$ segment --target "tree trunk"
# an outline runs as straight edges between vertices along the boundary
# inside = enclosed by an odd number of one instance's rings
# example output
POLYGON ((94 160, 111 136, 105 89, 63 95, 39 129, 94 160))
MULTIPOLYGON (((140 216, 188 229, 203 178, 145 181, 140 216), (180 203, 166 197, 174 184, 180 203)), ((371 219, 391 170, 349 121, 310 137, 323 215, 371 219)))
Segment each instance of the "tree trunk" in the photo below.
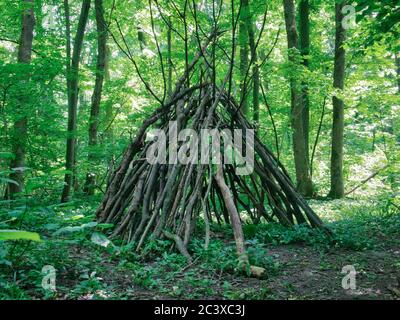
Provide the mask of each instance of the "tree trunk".
MULTIPOLYGON (((312 197, 312 184, 309 172, 309 166, 306 149, 306 145, 304 141, 303 118, 303 107, 300 90, 300 86, 299 82, 295 77, 291 76, 290 82, 291 92, 292 133, 294 157, 298 191, 305 196, 312 197)), ((287 34, 289 62, 296 63, 296 52, 298 49, 298 36, 296 28, 295 6, 293 0, 283 0, 284 5, 285 21, 287 34)))
MULTIPOLYGON (((331 188, 329 196, 336 199, 344 197, 343 165, 343 147, 344 125, 344 101, 335 96, 333 98, 333 114, 332 137, 331 162, 331 188)), ((336 32, 335 47, 334 76, 334 81, 333 85, 335 89, 344 90, 345 68, 345 50, 343 46, 346 38, 346 32, 342 24, 344 16, 342 12, 343 7, 346 5, 346 1, 342 3, 337 3, 335 7, 336 32)))
POLYGON ((83 0, 78 26, 75 38, 69 77, 69 85, 67 84, 69 88, 68 107, 68 120, 66 158, 66 166, 65 183, 61 199, 61 202, 67 202, 70 197, 71 189, 73 182, 73 170, 75 159, 75 148, 76 140, 75 136, 76 132, 77 108, 78 96, 79 70, 79 65, 83 42, 84 34, 88 18, 90 6, 90 0, 83 0))
POLYGON ((172 84, 173 86, 172 79, 172 32, 171 28, 172 24, 172 21, 169 17, 169 24, 167 34, 167 53, 168 73, 168 84, 167 82, 168 88, 168 97, 171 97, 172 93, 172 84))
MULTIPOLYGON (((95 86, 92 97, 91 106, 91 110, 89 128, 89 151, 88 158, 89 164, 93 164, 96 159, 96 151, 92 150, 97 146, 97 142, 99 119, 100 104, 103 86, 106 60, 106 53, 107 31, 104 17, 103 0, 95 0, 96 21, 97 29, 97 37, 98 45, 97 62, 95 86)), ((87 172, 85 187, 85 192, 89 195, 93 195, 94 191, 96 175, 95 170, 87 172)))
POLYGON ((64 0, 64 11, 65 21, 66 31, 65 35, 66 39, 66 72, 67 92, 67 96, 69 102, 70 94, 70 85, 71 53, 71 36, 70 17, 69 0, 64 0))
POLYGON ((147 43, 146 45, 146 40, 145 35, 141 27, 137 27, 137 35, 140 47, 140 50, 143 51, 146 47, 147 43))
MULTIPOLYGON (((105 147, 112 150, 109 146, 114 146, 114 137, 113 122, 115 118, 113 111, 113 105, 112 101, 107 101, 104 108, 105 110, 105 118, 104 139, 102 139, 101 144, 108 144, 105 147)), ((111 52, 110 47, 106 44, 106 54, 104 74, 104 84, 109 83, 111 77, 110 72, 110 64, 111 52)), ((108 168, 107 170, 109 174, 107 176, 107 184, 108 186, 109 179, 114 168, 114 163, 115 161, 113 151, 110 155, 109 153, 107 159, 107 164, 108 168)))
POLYGON ((397 82, 398 90, 398 94, 400 94, 400 58, 399 54, 396 53, 395 56, 396 68, 397 82))
MULTIPOLYGON (((113 109, 112 102, 107 102, 105 106, 105 123, 106 127, 105 128, 106 132, 105 133, 105 137, 107 137, 107 141, 111 144, 113 137, 113 128, 112 124, 114 116, 113 115, 113 109)), ((109 63, 110 65, 111 52, 110 48, 107 44, 106 47, 106 54, 104 70, 104 83, 107 84, 110 80, 111 75, 110 74, 110 70, 109 63)))
POLYGON ((249 259, 246 251, 245 244, 244 233, 243 235, 242 225, 238 211, 236 207, 232 196, 230 190, 225 181, 223 173, 223 169, 222 165, 218 165, 216 174, 215 179, 218 185, 220 190, 226 207, 228 212, 235 240, 237 252, 239 259, 240 264, 245 268, 249 263, 249 259))
MULTIPOLYGON (((310 52, 310 31, 309 8, 309 0, 301 0, 299 6, 299 16, 300 50, 303 59, 302 62, 305 68, 309 69, 309 60, 308 56, 310 52)), ((309 102, 308 85, 306 81, 303 81, 302 86, 302 98, 303 110, 302 114, 303 122, 303 130, 305 145, 307 157, 309 163, 309 119, 310 115, 309 110, 309 102)))
MULTIPOLYGON (((256 129, 259 125, 259 102, 260 86, 260 82, 259 67, 257 62, 258 58, 257 56, 255 35, 254 28, 253 20, 250 11, 249 11, 246 17, 246 25, 248 34, 249 42, 251 57, 252 62, 254 63, 253 68, 253 122, 256 129)), ((243 5, 249 7, 248 0, 243 0, 243 5)))
POLYGON ((249 43, 246 22, 248 18, 247 17, 249 14, 249 9, 247 4, 246 6, 246 0, 242 2, 241 14, 240 12, 239 31, 239 35, 240 57, 240 77, 242 82, 241 89, 241 110, 244 115, 248 118, 249 111, 247 93, 245 78, 247 71, 249 63, 249 57, 248 59, 249 51, 249 43))
MULTIPOLYGON (((12 136, 12 150, 15 158, 11 162, 9 169, 14 170, 10 175, 10 179, 16 182, 18 184, 10 183, 8 186, 8 197, 13 198, 16 193, 22 192, 24 183, 23 168, 25 164, 26 141, 28 125, 28 119, 26 113, 23 109, 24 100, 27 98, 22 94, 19 100, 18 110, 20 113, 15 121, 12 136)), ((22 14, 22 26, 18 50, 18 63, 30 64, 31 58, 33 36, 33 32, 35 24, 34 7, 34 0, 24 0, 24 4, 27 7, 22 14)))

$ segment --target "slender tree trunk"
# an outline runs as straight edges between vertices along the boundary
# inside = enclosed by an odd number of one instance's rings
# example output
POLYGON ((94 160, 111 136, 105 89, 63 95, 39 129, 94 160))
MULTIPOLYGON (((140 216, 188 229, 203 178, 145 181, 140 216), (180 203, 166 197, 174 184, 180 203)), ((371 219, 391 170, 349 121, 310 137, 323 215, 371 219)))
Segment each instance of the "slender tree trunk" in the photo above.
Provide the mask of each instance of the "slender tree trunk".
MULTIPOLYGON (((310 51, 310 31, 309 8, 309 0, 301 0, 299 6, 299 17, 300 49, 303 59, 302 63, 305 68, 309 69, 309 58, 308 58, 310 51)), ((302 99, 303 109, 302 113, 303 123, 303 129, 305 145, 307 156, 309 162, 309 116, 310 118, 309 103, 308 84, 305 80, 302 84, 302 99)))
MULTIPOLYGON (((78 169, 79 169, 77 165, 79 152, 81 145, 81 140, 77 138, 76 137, 75 143, 74 154, 73 175, 73 192, 75 193, 79 191, 80 189, 80 183, 78 175, 78 169)), ((77 119, 81 118, 80 117, 80 114, 87 108, 88 104, 87 99, 83 91, 82 91, 78 89, 78 96, 77 115, 77 119)), ((82 55, 81 57, 81 61, 84 61, 84 57, 82 55)))
POLYGON ((68 115, 68 128, 66 156, 66 166, 65 183, 61 199, 62 202, 67 202, 70 197, 71 189, 73 182, 73 170, 75 159, 75 148, 76 140, 75 136, 76 132, 77 110, 79 74, 79 65, 83 42, 84 34, 88 18, 90 6, 90 0, 83 0, 77 31, 74 41, 74 45, 70 70, 69 79, 68 115))
MULTIPOLYGON (((113 137, 113 130, 112 126, 113 116, 113 111, 112 104, 111 102, 107 102, 105 106, 105 123, 106 127, 105 130, 106 130, 105 135, 109 141, 107 142, 111 142, 113 137)), ((109 63, 110 65, 111 52, 110 48, 107 44, 106 47, 106 54, 104 70, 104 83, 107 84, 110 80, 110 70, 109 63)))
MULTIPOLYGON (((26 97, 22 94, 19 99, 18 114, 14 124, 12 136, 12 150, 15 158, 11 161, 10 167, 12 171, 14 169, 9 178, 18 184, 10 183, 8 186, 8 197, 13 198, 16 193, 22 192, 24 183, 23 167, 25 167, 26 139, 28 128, 28 119, 23 107, 26 97)), ((22 25, 18 51, 18 63, 29 64, 31 61, 31 57, 33 37, 33 32, 35 24, 34 7, 34 0, 24 0, 24 4, 26 7, 22 15, 22 25)))
POLYGON ((137 30, 137 35, 141 51, 143 51, 146 47, 146 40, 145 35, 141 27, 138 27, 137 30))
MULTIPOLYGON (((295 165, 298 191, 305 196, 312 196, 312 184, 309 172, 309 164, 307 156, 306 147, 304 142, 303 119, 303 106, 301 96, 301 87, 299 82, 293 75, 290 80, 291 94, 292 132, 293 148, 295 165)), ((296 26, 295 4, 293 0, 283 0, 284 6, 285 20, 287 35, 289 59, 292 63, 296 63, 296 52, 298 49, 298 36, 296 26)))
MULTIPOLYGON (((66 72, 67 92, 67 98, 69 99, 70 97, 70 83, 71 53, 71 40, 70 19, 70 15, 69 2, 68 0, 64 0, 64 9, 65 23, 66 31, 65 35, 66 39, 66 72)), ((68 101, 69 104, 69 100, 68 101)))
MULTIPOLYGON (((109 147, 114 145, 113 141, 114 137, 113 124, 114 118, 113 109, 113 105, 111 101, 107 101, 105 104, 105 130, 104 135, 106 139, 102 141, 102 144, 105 140, 109 147)), ((110 64, 111 52, 110 47, 106 44, 106 57, 105 61, 104 80, 105 85, 109 83, 111 75, 110 74, 110 64)), ((113 170, 115 161, 113 152, 112 151, 107 160, 108 172, 109 173, 107 181, 107 186, 109 183, 109 179, 113 170)))
POLYGON ((239 28, 239 36, 240 58, 240 74, 242 83, 241 88, 241 111, 247 118, 249 114, 248 100, 246 86, 244 82, 248 67, 249 63, 249 42, 246 22, 248 18, 247 18, 249 14, 248 1, 242 0, 242 6, 240 15, 239 28))
MULTIPOLYGON (((329 195, 332 198, 342 198, 344 194, 343 167, 343 147, 344 125, 344 101, 335 96, 333 98, 333 114, 332 137, 331 162, 331 189, 329 195)), ((342 12, 343 7, 346 5, 346 2, 336 3, 335 9, 336 31, 335 50, 334 73, 334 88, 344 90, 345 70, 345 50, 343 46, 346 39, 346 32, 342 24, 344 16, 342 12)))
MULTIPOLYGON (((89 164, 93 164, 96 159, 96 150, 92 150, 98 145, 97 137, 98 135, 99 117, 100 105, 103 86, 106 60, 106 53, 107 33, 105 21, 104 17, 103 0, 95 0, 96 21, 97 29, 97 40, 98 44, 97 61, 96 76, 95 85, 92 97, 91 106, 91 110, 89 128, 89 151, 88 158, 89 164)), ((96 175, 95 171, 89 171, 86 176, 85 191, 88 195, 93 195, 94 191, 96 175)))
MULTIPOLYGON (((257 53, 256 48, 256 42, 255 38, 254 25, 251 13, 249 12, 246 17, 246 24, 248 35, 251 58, 254 64, 253 67, 253 122, 256 129, 259 125, 259 106, 260 84, 260 79, 257 53)), ((245 6, 249 8, 249 4, 248 0, 243 0, 245 6)))
POLYGON ((399 54, 396 53, 395 56, 396 68, 397 82, 398 90, 398 94, 400 94, 400 58, 399 54))
MULTIPOLYGON (((172 31, 170 26, 168 27, 167 36, 167 53, 168 73, 168 96, 171 97, 172 93, 172 47, 172 31)), ((172 25, 172 21, 169 17, 169 24, 172 25)))

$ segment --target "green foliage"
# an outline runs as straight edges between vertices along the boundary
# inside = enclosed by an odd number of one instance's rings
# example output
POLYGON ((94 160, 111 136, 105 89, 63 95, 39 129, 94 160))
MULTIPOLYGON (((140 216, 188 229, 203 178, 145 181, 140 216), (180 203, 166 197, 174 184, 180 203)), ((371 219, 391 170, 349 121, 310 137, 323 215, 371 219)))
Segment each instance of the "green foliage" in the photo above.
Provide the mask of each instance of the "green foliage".
MULTIPOLYGON (((163 296, 178 298, 200 298, 216 296, 228 299, 274 299, 276 293, 265 284, 261 287, 239 288, 235 285, 235 281, 267 281, 283 276, 288 265, 273 253, 274 249, 287 246, 296 252, 297 248, 315 248, 321 255, 332 254, 339 250, 349 253, 373 250, 383 250, 388 245, 399 245, 400 216, 398 210, 391 204, 395 199, 384 197, 374 203, 369 202, 329 201, 312 202, 312 205, 327 222, 334 234, 334 239, 330 240, 316 230, 300 226, 290 229, 285 228, 278 224, 244 225, 244 229, 250 264, 266 268, 265 280, 250 279, 237 269, 238 262, 234 243, 228 227, 212 225, 213 233, 223 235, 222 239, 212 237, 208 249, 204 249, 204 239, 200 237, 194 238, 189 247, 189 251, 193 259, 193 265, 188 265, 185 257, 178 253, 168 251, 171 245, 171 241, 150 241, 145 251, 138 255, 135 251, 135 243, 121 244, 116 241, 109 243, 106 239, 110 225, 87 226, 91 221, 96 203, 77 202, 72 205, 37 207, 22 207, 11 214, 12 221, 8 211, 3 211, 0 215, 3 227, 11 229, 23 221, 24 228, 40 233, 44 241, 38 242, 5 242, 0 247, 0 299, 28 299, 32 298, 51 299, 66 297, 78 299, 102 299, 125 298, 129 291, 122 287, 131 281, 135 288, 132 292, 151 291, 163 296), (44 265, 52 265, 57 271, 57 293, 46 291, 40 286, 43 276, 41 270, 44 265), (55 231, 68 227, 78 227, 78 231, 61 233, 54 236, 55 231), (93 235, 99 238, 93 242, 93 235), (14 273, 18 281, 14 281, 14 273)), ((335 266, 324 259, 319 264, 320 272, 330 270, 335 266)), ((393 268, 397 268, 398 261, 393 260, 393 268)))
POLYGON ((55 232, 54 233, 53 235, 56 236, 64 234, 75 233, 75 232, 79 233, 82 232, 86 232, 90 229, 94 228, 97 224, 96 222, 90 222, 77 226, 69 226, 61 228, 55 232))
MULTIPOLYGON (((16 63, 21 27, 22 1, 0 1, 0 299, 108 298, 125 297, 126 291, 116 293, 106 285, 108 274, 115 270, 123 274, 117 282, 133 281, 132 286, 176 298, 194 298, 217 295, 230 299, 270 299, 274 294, 267 286, 242 289, 234 285, 232 278, 249 281, 238 269, 238 260, 231 228, 224 223, 211 225, 212 236, 208 248, 204 248, 204 223, 200 222, 196 227, 195 237, 188 247, 194 264, 188 266, 186 259, 172 249, 171 240, 148 239, 141 252, 136 252, 136 243, 125 244, 119 239, 108 239, 114 225, 95 223, 95 213, 108 181, 109 174, 117 168, 122 153, 145 119, 159 105, 149 94, 131 62, 121 51, 117 43, 126 42, 144 80, 160 97, 165 89, 147 1, 124 1, 120 10, 113 10, 109 31, 117 38, 108 40, 109 62, 100 106, 98 146, 89 146, 88 133, 91 100, 96 72, 97 36, 93 9, 86 32, 80 70, 78 126, 74 136, 77 140, 74 194, 72 201, 64 204, 58 203, 63 184, 67 114, 65 27, 62 1, 47 0, 35 1, 36 22, 31 64, 16 63), (3 199, 8 185, 18 184, 11 177, 10 163, 15 157, 12 144, 25 139, 24 192, 13 199, 3 199), (41 289, 42 268, 51 264, 57 271, 59 294, 41 289), (88 170, 96 172, 96 194, 90 198, 82 192, 88 170), (25 117, 28 122, 26 137, 16 136, 12 125, 25 117), (143 32, 146 42, 142 49, 138 39, 138 26, 143 32), (96 161, 87 161, 89 151, 93 151, 96 161), (121 31, 113 20, 120 22, 121 31), (222 292, 217 291, 222 281, 222 292)), ((390 166, 348 195, 354 199, 339 201, 310 201, 312 205, 335 235, 331 239, 323 232, 302 225, 286 228, 277 223, 254 224, 243 211, 244 229, 250 264, 266 268, 266 278, 279 276, 285 267, 270 251, 282 247, 316 249, 320 253, 340 251, 361 253, 370 250, 384 250, 387 245, 399 246, 400 168, 400 110, 397 61, 400 45, 399 2, 394 0, 376 1, 356 0, 357 25, 349 31, 345 46, 347 59, 345 90, 335 91, 332 87, 335 27, 333 1, 311 1, 311 44, 308 69, 301 64, 302 58, 297 50, 290 50, 296 62, 288 62, 287 41, 283 25, 282 2, 253 0, 243 15, 251 12, 257 38, 266 6, 268 10, 264 34, 259 38, 258 52, 261 81, 266 92, 266 101, 260 98, 260 122, 258 134, 264 144, 276 151, 275 133, 278 140, 279 158, 294 180, 290 103, 291 99, 289 79, 307 83, 310 103, 310 149, 320 131, 313 164, 313 179, 318 196, 326 195, 330 186, 329 164, 331 153, 332 96, 337 96, 345 100, 344 172, 347 190, 351 190, 384 166, 390 166)), ((185 2, 160 0, 161 12, 172 22, 172 84, 178 80, 185 68, 184 35, 186 31, 176 8, 183 12, 185 2)), ((221 84, 231 63, 230 58, 232 42, 230 3, 224 1, 218 25, 222 32, 216 50, 216 83, 221 84)), ((197 9, 201 38, 213 29, 212 2, 203 0, 197 9)), ((154 6, 156 34, 165 68, 167 59, 167 26, 154 6)), ((241 92, 240 61, 240 36, 233 67, 232 95, 239 101, 241 92)), ((198 52, 194 17, 189 9, 188 61, 198 52)), ((74 34, 81 3, 70 0, 72 29, 74 34)), ((104 0, 106 17, 111 13, 114 1, 104 0)), ((191 79, 191 85, 198 80, 202 72, 196 70, 191 79)), ((329 271, 331 264, 323 261, 319 268, 329 271)), ((249 94, 248 100, 251 110, 254 97, 249 94)), ((392 267, 399 271, 399 262, 395 260, 392 267)), ((290 282, 285 288, 290 292, 294 289, 290 282)), ((249 198, 241 196, 244 203, 250 203, 249 198)), ((240 1, 233 1, 237 11, 240 1)), ((267 196, 264 205, 268 210, 267 196)))
POLYGON ((96 272, 91 272, 90 274, 86 273, 81 274, 80 278, 82 279, 73 290, 72 292, 72 296, 74 297, 78 297, 83 295, 94 294, 95 294, 104 287, 101 281, 102 279, 96 276, 96 272))
POLYGON ((278 261, 276 261, 270 254, 269 256, 268 250, 265 245, 260 243, 256 240, 247 241, 249 261, 251 265, 264 268, 265 270, 265 277, 270 277, 275 275, 279 273, 281 267, 278 261))
POLYGON ((10 283, 2 283, 0 278, 0 286, 3 290, 0 290, 0 300, 27 300, 30 298, 29 297, 23 289, 21 289, 18 285, 10 283))
POLYGON ((227 246, 223 241, 219 240, 211 241, 207 249, 204 248, 204 242, 200 240, 193 240, 192 245, 192 251, 206 263, 206 265, 213 269, 219 270, 221 272, 234 272, 238 264, 238 260, 235 249, 233 245, 227 246))
POLYGON ((274 245, 284 245, 298 243, 305 243, 311 245, 322 243, 328 243, 329 241, 328 237, 322 232, 318 230, 312 229, 307 226, 301 225, 297 225, 292 228, 287 228, 279 224, 268 224, 258 226, 256 232, 253 231, 253 236, 259 241, 263 243, 270 243, 274 245))
MULTIPOLYGON (((329 218, 336 220, 327 223, 327 227, 333 232, 333 238, 328 237, 323 231, 316 229, 312 229, 307 226, 301 225, 294 226, 293 228, 287 228, 279 224, 251 225, 245 225, 244 230, 246 237, 255 239, 261 243, 270 243, 274 245, 302 244, 303 243, 325 249, 332 250, 336 248, 341 248, 355 250, 364 250, 373 248, 378 244, 373 240, 380 231, 384 229, 386 234, 393 234, 400 223, 399 215, 394 206, 384 206, 388 199, 384 199, 373 206, 367 208, 363 205, 355 206, 347 206, 345 201, 335 212, 337 216, 329 218)), ((323 202, 321 202, 318 211, 322 211, 325 207, 323 202)))
POLYGON ((229 300, 263 300, 270 299, 273 295, 270 289, 268 288, 248 288, 250 289, 240 290, 229 290, 229 289, 224 292, 224 297, 229 300))
POLYGON ((19 230, 1 230, 0 228, 0 241, 13 240, 23 240, 40 241, 40 237, 38 233, 31 232, 19 230))
POLYGON ((133 277, 133 279, 134 283, 142 287, 149 288, 153 288, 158 286, 159 285, 159 281, 157 280, 157 276, 156 269, 149 266, 143 266, 145 267, 140 267, 134 270, 133 277))
MULTIPOLYGON (((370 45, 377 41, 381 41, 383 38, 390 45, 396 45, 394 40, 400 38, 400 4, 395 0, 372 1, 358 0, 356 7, 357 13, 359 11, 358 20, 365 19, 369 22, 369 31, 365 40, 366 45, 370 45), (390 37, 390 41, 386 38, 388 34, 390 37)), ((398 51, 400 47, 396 47, 398 51)))

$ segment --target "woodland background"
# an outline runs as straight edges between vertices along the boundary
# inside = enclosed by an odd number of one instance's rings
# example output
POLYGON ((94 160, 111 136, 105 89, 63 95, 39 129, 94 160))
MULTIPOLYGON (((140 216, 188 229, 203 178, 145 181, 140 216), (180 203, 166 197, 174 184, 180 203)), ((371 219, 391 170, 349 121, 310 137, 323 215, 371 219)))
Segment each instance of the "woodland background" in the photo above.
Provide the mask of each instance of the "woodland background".
MULTIPOLYGON (((189 1, 35 0, 15 1, 0 1, 0 222, 0 297, 9 299, 58 298, 62 299, 183 297, 190 298, 345 298, 352 297, 393 299, 400 296, 399 210, 400 158, 400 7, 397 1, 344 1, 294 0, 189 1), (233 96, 243 102, 242 112, 255 127, 261 140, 279 159, 311 206, 335 233, 334 242, 318 231, 301 226, 288 229, 277 224, 254 224, 245 222, 243 227, 251 261, 267 269, 268 279, 249 279, 238 272, 231 231, 226 225, 212 225, 213 239, 206 250, 202 245, 203 224, 189 249, 196 261, 189 266, 183 256, 170 249, 170 240, 151 241, 144 247, 145 257, 134 252, 129 244, 107 239, 112 226, 93 222, 95 212, 106 190, 111 173, 117 168, 123 153, 141 125, 160 104, 161 97, 170 95, 176 82, 198 50, 199 35, 204 40, 215 28, 231 30, 231 7, 239 17, 232 87, 233 96), (341 272, 343 265, 355 265, 361 280, 361 286, 351 293, 341 290, 341 272), (43 265, 53 265, 57 271, 58 291, 45 290, 41 286, 43 265), (25 230, 36 233, 10 233, 5 230, 25 230)), ((222 82, 230 61, 232 42, 229 36, 222 36, 212 49, 216 57, 216 82, 222 82)))

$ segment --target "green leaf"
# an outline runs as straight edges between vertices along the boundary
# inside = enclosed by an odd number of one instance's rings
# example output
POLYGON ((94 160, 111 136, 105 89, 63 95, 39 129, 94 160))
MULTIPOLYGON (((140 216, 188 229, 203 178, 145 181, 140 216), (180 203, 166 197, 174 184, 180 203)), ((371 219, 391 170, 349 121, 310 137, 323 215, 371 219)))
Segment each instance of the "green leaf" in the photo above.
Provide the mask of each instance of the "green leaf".
POLYGON ((15 172, 16 171, 23 172, 31 169, 28 167, 14 167, 16 168, 11 168, 11 170, 15 172))
POLYGON ((103 234, 96 232, 94 232, 91 237, 91 241, 94 243, 103 247, 108 247, 111 243, 111 241, 103 234))
POLYGON ((49 223, 45 225, 44 226, 45 229, 50 231, 58 229, 60 226, 59 224, 55 223, 49 223))
POLYGON ((14 184, 18 186, 19 184, 14 180, 8 178, 4 178, 0 177, 0 181, 3 182, 10 183, 14 184))
POLYGON ((23 240, 40 241, 40 235, 37 233, 20 230, 0 230, 0 241, 13 240, 23 240))
POLYGON ((93 228, 98 224, 95 222, 88 222, 90 223, 83 224, 79 226, 72 226, 64 227, 60 229, 53 233, 53 235, 59 235, 64 233, 68 233, 79 232, 84 231, 86 229, 93 228))
POLYGON ((113 225, 115 224, 105 223, 101 223, 97 225, 98 228, 104 230, 109 229, 115 226, 113 225))
POLYGON ((13 153, 7 152, 0 152, 0 158, 5 159, 13 159, 15 157, 13 153))

